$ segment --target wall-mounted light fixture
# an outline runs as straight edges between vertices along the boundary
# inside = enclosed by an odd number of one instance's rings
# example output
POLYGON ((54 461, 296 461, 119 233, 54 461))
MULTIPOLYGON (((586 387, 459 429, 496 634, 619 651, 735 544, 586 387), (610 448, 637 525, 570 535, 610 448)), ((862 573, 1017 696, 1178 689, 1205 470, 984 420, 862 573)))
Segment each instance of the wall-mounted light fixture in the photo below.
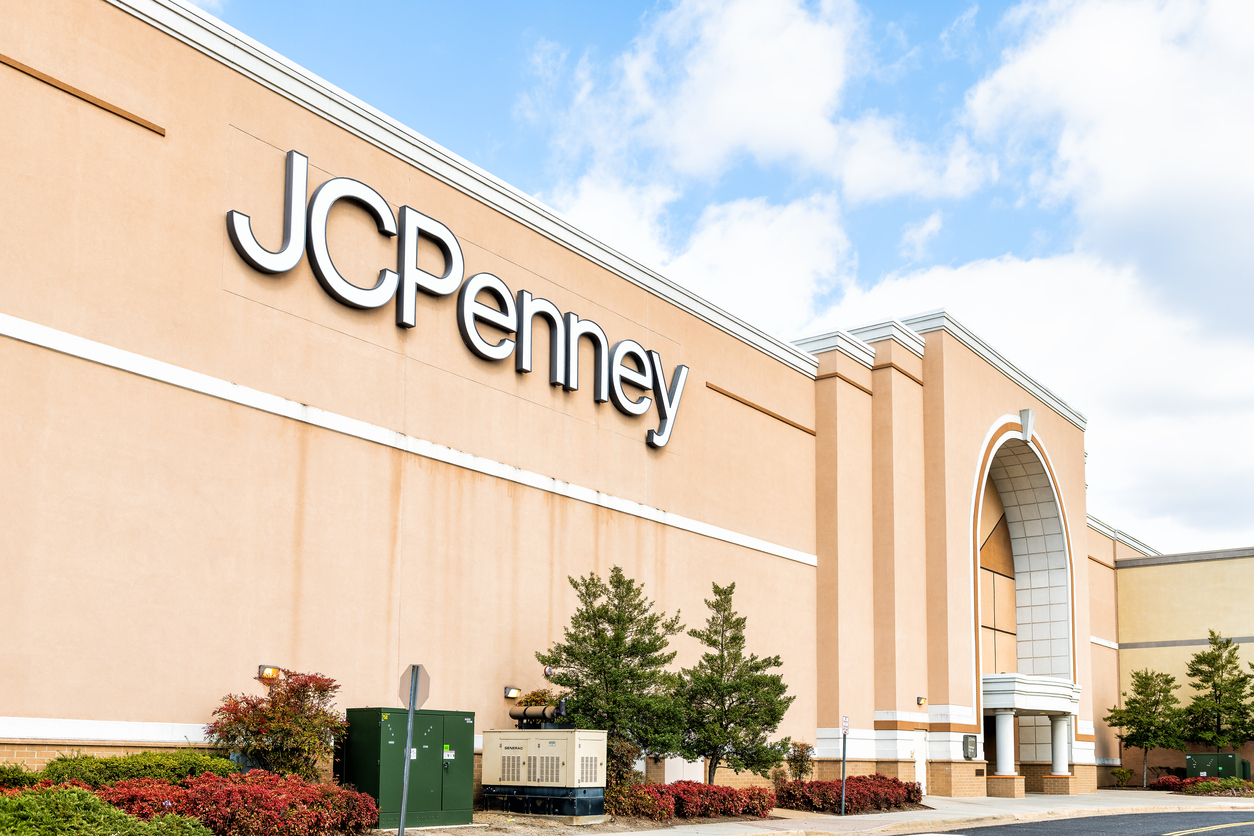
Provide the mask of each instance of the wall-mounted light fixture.
POLYGON ((277 666, 267 665, 260 665, 258 669, 258 678, 264 682, 268 683, 278 679, 281 673, 281 669, 277 666))
POLYGON ((927 697, 917 697, 916 699, 917 705, 922 706, 927 705, 927 697))
POLYGON ((523 693, 519 687, 507 686, 504 689, 504 697, 507 699, 516 699, 523 693))

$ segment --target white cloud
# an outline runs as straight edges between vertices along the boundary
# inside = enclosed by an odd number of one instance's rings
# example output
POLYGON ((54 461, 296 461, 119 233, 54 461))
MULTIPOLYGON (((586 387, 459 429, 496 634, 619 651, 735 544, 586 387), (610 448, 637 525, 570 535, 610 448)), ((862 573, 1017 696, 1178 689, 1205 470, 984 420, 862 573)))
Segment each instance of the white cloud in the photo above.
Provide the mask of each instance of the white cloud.
POLYGON ((662 218, 666 207, 679 196, 675 190, 660 184, 632 185, 603 172, 593 172, 582 177, 573 185, 560 187, 550 195, 539 195, 540 199, 550 203, 583 229, 604 242, 634 259, 656 269, 671 259, 665 225, 662 218))
POLYGON ((908 224, 904 229, 898 252, 904 257, 914 262, 918 262, 926 259, 928 243, 940 232, 943 222, 943 216, 941 211, 937 210, 922 221, 916 224, 908 224))
POLYGON ((1029 192, 1048 204, 1075 207, 1080 247, 1135 264, 1159 287, 1173 291, 1177 301, 1241 327, 1254 299, 1254 254, 1246 242, 1254 222, 1254 166, 1249 162, 1254 130, 1254 4, 1240 0, 1091 0, 1027 4, 1012 12, 1005 23, 1018 37, 998 68, 967 93, 966 119, 979 139, 1000 144, 1010 165, 1024 168, 1029 192))
POLYGON ((937 267, 888 278, 870 289, 849 286, 842 301, 809 326, 812 331, 842 327, 944 307, 1013 362, 1087 416, 1089 511, 1166 552, 1228 547, 1254 542, 1254 519, 1249 514, 1250 497, 1254 495, 1254 437, 1245 429, 1254 425, 1254 377, 1240 371, 1254 367, 1254 340, 1221 336, 1163 300, 1134 269, 1113 267, 1092 256, 1071 255, 1029 260, 1008 257, 976 261, 956 268, 937 267))
POLYGON ((715 177, 745 153, 760 163, 795 162, 810 168, 823 168, 833 156, 837 139, 833 122, 848 75, 848 54, 859 27, 852 3, 828 0, 812 8, 792 0, 686 0, 658 18, 623 61, 624 87, 642 116, 641 137, 664 152, 671 168, 686 176, 715 177))
POLYGON ((815 296, 852 272, 849 257, 849 244, 840 223, 839 210, 832 196, 816 196, 779 206, 762 199, 743 199, 706 208, 685 250, 666 265, 667 275, 723 308, 757 326, 774 333, 799 335, 801 327, 811 318, 815 296))
POLYGON ((958 136, 952 143, 947 153, 941 154, 916 141, 898 136, 904 129, 899 120, 886 118, 872 112, 841 126, 841 146, 837 163, 845 199, 855 204, 908 195, 915 195, 930 198, 963 197, 998 177, 995 159, 974 152, 964 137, 958 136))
POLYGON ((947 27, 943 30, 939 37, 944 56, 951 59, 962 56, 972 61, 979 57, 980 51, 973 38, 974 30, 974 23, 979 9, 978 5, 971 5, 947 27))

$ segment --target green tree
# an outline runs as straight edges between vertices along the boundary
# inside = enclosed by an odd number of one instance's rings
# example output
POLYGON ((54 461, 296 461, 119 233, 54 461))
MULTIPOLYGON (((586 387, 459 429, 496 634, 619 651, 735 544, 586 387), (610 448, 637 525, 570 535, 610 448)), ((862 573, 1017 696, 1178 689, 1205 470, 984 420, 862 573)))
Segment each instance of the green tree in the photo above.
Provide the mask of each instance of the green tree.
POLYGON ((1192 686, 1197 692, 1186 709, 1185 737, 1190 742, 1214 746, 1217 752, 1224 748, 1237 749, 1251 738, 1251 675, 1241 668, 1236 643, 1211 630, 1209 634, 1209 648, 1193 655, 1187 667, 1192 686))
POLYGON ((1147 669, 1132 672, 1132 693, 1122 692, 1124 707, 1113 706, 1103 720, 1109 727, 1121 730, 1117 735, 1125 747, 1134 747, 1143 749, 1143 787, 1147 784, 1147 772, 1148 752, 1153 749, 1164 748, 1184 751, 1184 743, 1182 738, 1184 713, 1174 692, 1179 688, 1174 676, 1147 669))
POLYGON ((329 762, 334 752, 334 740, 347 729, 347 722, 332 709, 334 696, 340 687, 333 679, 317 674, 303 674, 284 669, 274 681, 261 680, 267 687, 267 696, 227 694, 213 714, 214 720, 206 726, 206 736, 210 743, 235 755, 241 755, 265 770, 281 774, 294 774, 312 780, 317 780, 317 765, 320 760, 329 762))
POLYGON ((549 681, 568 691, 566 723, 583 728, 606 729, 612 747, 616 739, 626 740, 650 754, 663 756, 675 753, 679 742, 680 715, 673 696, 673 676, 665 670, 676 654, 668 649, 669 637, 683 630, 678 611, 672 618, 654 611, 654 602, 645 597, 642 585, 625 576, 620 567, 612 567, 608 584, 594 573, 580 579, 568 578, 579 599, 579 605, 564 633, 564 639, 546 652, 536 652, 537 661, 554 669, 549 681))
POLYGON ((689 634, 709 649, 694 667, 681 671, 677 691, 678 700, 685 713, 684 733, 680 753, 689 760, 707 759, 707 783, 713 783, 717 767, 722 764, 737 771, 750 770, 766 777, 770 769, 781 763, 789 749, 789 738, 771 744, 767 739, 777 728, 794 697, 786 695, 787 688, 780 675, 767 672, 782 665, 779 655, 763 658, 745 652, 745 627, 748 620, 734 612, 732 600, 735 587, 734 583, 724 587, 713 584, 714 599, 704 601, 711 612, 704 630, 688 630, 689 634))

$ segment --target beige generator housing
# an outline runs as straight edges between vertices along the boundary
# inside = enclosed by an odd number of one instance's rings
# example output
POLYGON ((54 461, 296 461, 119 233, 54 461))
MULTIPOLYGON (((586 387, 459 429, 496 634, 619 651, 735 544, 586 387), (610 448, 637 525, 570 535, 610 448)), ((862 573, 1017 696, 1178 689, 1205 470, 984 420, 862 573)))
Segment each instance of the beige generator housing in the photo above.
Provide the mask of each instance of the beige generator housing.
POLYGON ((484 730, 483 735, 483 756, 482 777, 484 786, 539 786, 576 788, 605 786, 606 749, 606 732, 602 730, 515 729, 511 730, 484 730))

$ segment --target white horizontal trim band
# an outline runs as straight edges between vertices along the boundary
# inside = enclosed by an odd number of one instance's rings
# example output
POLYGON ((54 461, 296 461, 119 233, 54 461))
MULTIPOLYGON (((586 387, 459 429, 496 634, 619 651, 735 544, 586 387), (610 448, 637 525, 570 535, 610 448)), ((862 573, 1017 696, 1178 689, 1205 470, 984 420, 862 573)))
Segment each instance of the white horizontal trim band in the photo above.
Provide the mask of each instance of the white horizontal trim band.
POLYGON ((456 155, 201 10, 174 0, 107 0, 124 11, 405 162, 425 172, 692 315, 814 379, 818 360, 723 310, 582 231, 547 206, 456 155))
POLYGON ((17 318, 0 313, 0 335, 220 399, 483 474, 753 550, 817 567, 817 556, 703 522, 434 443, 356 419, 303 404, 17 318))
POLYGON ((203 724, 172 723, 17 717, 0 717, 0 739, 31 739, 57 741, 68 740, 90 740, 116 742, 176 743, 202 744, 206 742, 203 724))
POLYGON ((1119 646, 1117 642, 1115 642, 1094 636, 1090 636, 1091 643, 1115 650, 1119 650, 1119 646))

